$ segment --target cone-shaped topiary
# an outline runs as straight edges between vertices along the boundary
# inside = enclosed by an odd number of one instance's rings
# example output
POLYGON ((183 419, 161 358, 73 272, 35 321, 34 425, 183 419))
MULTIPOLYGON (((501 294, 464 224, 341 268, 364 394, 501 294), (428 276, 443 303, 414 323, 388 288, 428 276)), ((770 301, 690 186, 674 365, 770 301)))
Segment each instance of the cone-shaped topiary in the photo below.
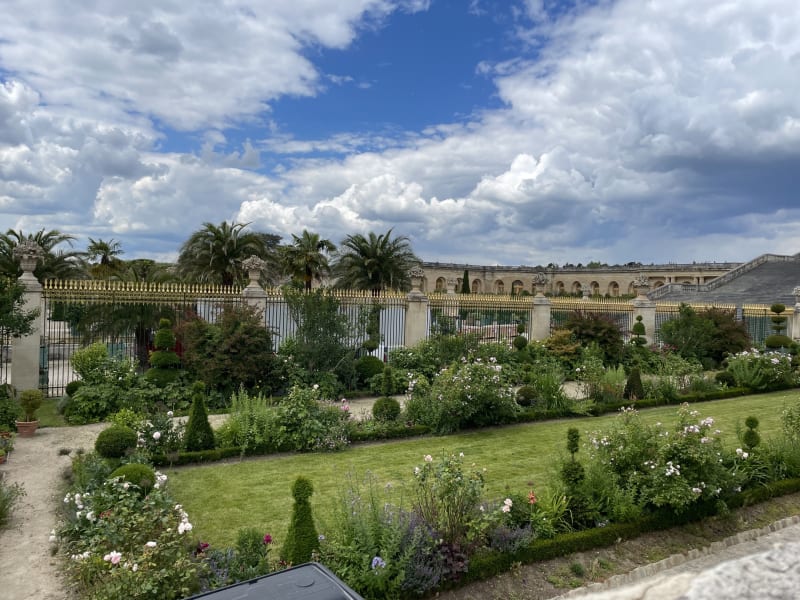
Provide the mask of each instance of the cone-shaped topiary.
POLYGON ((204 400, 205 386, 202 382, 194 382, 192 389, 192 393, 193 401, 184 436, 184 446, 187 451, 197 451, 213 449, 215 445, 214 433, 209 422, 206 408, 204 400))
POLYGON ((319 548, 319 539, 315 526, 310 502, 310 498, 313 493, 312 483, 305 477, 299 476, 295 481, 292 487, 292 492, 294 499, 294 505, 286 539, 282 549, 282 556, 284 560, 293 565, 297 565, 310 561, 313 552, 319 548))
POLYGON ((641 378, 640 368, 636 367, 632 367, 627 379, 623 393, 623 398, 627 400, 636 400, 643 399, 644 395, 644 390, 641 378))

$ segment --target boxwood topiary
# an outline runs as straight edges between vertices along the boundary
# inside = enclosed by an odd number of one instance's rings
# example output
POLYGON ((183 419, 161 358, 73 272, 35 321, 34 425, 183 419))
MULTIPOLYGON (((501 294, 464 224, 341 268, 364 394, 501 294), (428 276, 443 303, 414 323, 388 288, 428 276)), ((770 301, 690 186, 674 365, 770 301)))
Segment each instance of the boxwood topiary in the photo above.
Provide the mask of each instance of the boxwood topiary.
POLYGON ((375 420, 383 423, 387 423, 396 421, 400 415, 401 411, 400 403, 394 397, 381 397, 374 402, 372 409, 372 413, 375 420))
POLYGON ((384 363, 378 358, 374 356, 363 356, 356 361, 355 368, 358 384, 361 386, 365 386, 370 379, 375 376, 383 373, 384 363))
POLYGON ((309 561, 313 552, 318 549, 319 545, 318 535, 315 526, 310 502, 310 498, 313 493, 313 485, 307 478, 300 476, 295 481, 292 487, 292 494, 294 498, 294 505, 285 543, 282 549, 283 559, 293 565, 298 565, 309 561))
POLYGON ((128 482, 139 487, 143 494, 146 494, 149 490, 153 488, 156 479, 154 470, 147 465, 139 463, 130 463, 121 466, 111 473, 109 477, 111 479, 119 477, 128 482))
POLYGON ((195 382, 192 389, 193 401, 184 436, 184 446, 187 451, 196 451, 209 450, 215 448, 215 439, 213 430, 209 422, 204 400, 205 385, 201 382, 195 382))
POLYGON ((522 385, 517 391, 515 396, 517 404, 526 407, 535 405, 538 398, 538 394, 535 388, 529 385, 522 385))
POLYGON ((95 451, 105 458, 122 458, 131 450, 136 448, 138 438, 136 432, 132 429, 128 427, 120 425, 113 425, 100 432, 95 443, 95 451))
POLYGON ((72 397, 79 388, 85 384, 85 382, 81 380, 73 380, 66 385, 65 390, 66 395, 72 397))

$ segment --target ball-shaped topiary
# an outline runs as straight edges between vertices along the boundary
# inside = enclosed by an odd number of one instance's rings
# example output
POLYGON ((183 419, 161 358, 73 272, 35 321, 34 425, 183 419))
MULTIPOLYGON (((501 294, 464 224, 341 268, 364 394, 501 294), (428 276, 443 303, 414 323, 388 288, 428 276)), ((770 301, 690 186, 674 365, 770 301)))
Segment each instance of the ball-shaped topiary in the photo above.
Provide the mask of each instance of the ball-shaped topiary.
POLYGON ((358 383, 363 386, 366 385, 369 380, 383 372, 384 364, 378 357, 368 355, 360 358, 355 362, 355 369, 358 383))
POLYGON ((285 543, 282 549, 283 559, 295 566, 309 561, 313 552, 319 548, 319 539, 315 526, 310 502, 310 498, 313 493, 313 486, 307 478, 301 476, 296 479, 292 487, 292 492, 294 499, 294 505, 285 543))
POLYGON ((761 439, 759 434, 756 430, 759 424, 759 420, 754 416, 748 416, 745 421, 746 430, 742 433, 742 442, 748 451, 751 451, 760 444, 761 439))
POLYGON ((149 465, 138 463, 129 463, 121 466, 111 473, 109 479, 119 478, 131 484, 138 486, 143 495, 147 494, 155 484, 156 478, 154 470, 149 465))
POLYGON ((66 395, 72 397, 79 388, 85 384, 85 382, 81 380, 73 380, 66 385, 65 390, 66 395))
POLYGON ((138 439, 137 433, 132 429, 126 426, 120 425, 113 425, 100 432, 95 442, 95 451, 101 456, 105 458, 122 458, 136 448, 138 439))
POLYGON ((789 348, 793 345, 793 340, 789 337, 785 335, 781 334, 772 334, 765 339, 764 343, 765 347, 770 349, 789 348))
POLYGON ((396 421, 399 417, 401 413, 401 407, 399 402, 393 397, 381 397, 374 402, 372 409, 373 418, 378 422, 387 423, 396 421))
POLYGON ((519 351, 523 350, 528 344, 527 338, 522 335, 518 335, 513 339, 512 343, 515 349, 519 351))
POLYGON ((534 406, 535 405, 539 395, 534 387, 529 385, 523 385, 516 391, 515 397, 517 404, 524 407, 534 406))

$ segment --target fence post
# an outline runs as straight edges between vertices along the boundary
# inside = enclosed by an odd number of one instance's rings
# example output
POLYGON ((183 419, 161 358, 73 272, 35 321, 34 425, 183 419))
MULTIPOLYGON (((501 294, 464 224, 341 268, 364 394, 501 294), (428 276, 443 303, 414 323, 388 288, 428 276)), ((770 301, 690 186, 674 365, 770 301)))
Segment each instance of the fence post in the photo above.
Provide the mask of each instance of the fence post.
POLYGON ((428 328, 428 297, 420 291, 421 282, 425 272, 420 267, 415 267, 410 270, 410 275, 412 288, 407 297, 404 338, 404 345, 407 347, 412 347, 427 338, 428 328))
MULTIPOLYGON (((12 359, 10 373, 10 382, 17 390, 34 389, 40 387, 41 334, 45 316, 40 313, 34 324, 34 329, 30 335, 18 338, 12 338, 12 359)), ((43 253, 39 245, 30 240, 23 240, 14 249, 13 253, 15 258, 19 258, 23 273, 18 281, 24 290, 23 311, 41 310, 42 298, 42 287, 33 273, 38 260, 43 253)), ((47 367, 46 363, 42 366, 47 367)))
MULTIPOLYGON (((262 317, 266 314, 266 293, 258 282, 260 274, 266 263, 262 259, 254 255, 242 261, 243 268, 248 271, 249 282, 247 286, 242 290, 241 294, 248 306, 255 307, 262 317)), ((270 325, 265 322, 266 326, 270 325)))
POLYGON ((544 340, 550 336, 551 322, 551 311, 552 303, 550 299, 544 296, 544 290, 547 283, 547 276, 542 272, 535 274, 533 279, 533 283, 536 293, 532 301, 533 305, 532 315, 530 327, 530 335, 532 340, 544 340))
POLYGON ((637 293, 637 297, 630 302, 634 308, 633 318, 635 323, 637 316, 642 316, 642 323, 645 329, 645 339, 648 345, 655 343, 656 325, 656 302, 651 300, 647 297, 647 293, 650 289, 648 277, 641 273, 634 281, 633 285, 637 293))
POLYGON ((798 286, 793 289, 793 294, 795 297, 795 302, 789 334, 794 341, 800 339, 800 286, 798 286))

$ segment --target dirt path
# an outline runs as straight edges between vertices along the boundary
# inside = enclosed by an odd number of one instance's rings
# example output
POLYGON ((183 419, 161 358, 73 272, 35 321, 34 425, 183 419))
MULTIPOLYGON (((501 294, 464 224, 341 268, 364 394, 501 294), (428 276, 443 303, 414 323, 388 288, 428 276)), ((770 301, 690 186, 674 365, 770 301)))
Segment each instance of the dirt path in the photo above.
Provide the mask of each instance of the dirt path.
POLYGON ((80 427, 39 429, 33 438, 16 438, 15 447, 7 462, 0 467, 0 472, 7 482, 16 482, 24 486, 25 494, 13 512, 8 527, 0 532, 0 595, 6 600, 62 600, 70 597, 59 574, 57 558, 51 555, 49 536, 57 521, 56 509, 62 493, 62 472, 71 465, 69 456, 58 454, 63 447, 74 451, 80 448, 92 450, 97 434, 107 425, 97 424, 80 427))

